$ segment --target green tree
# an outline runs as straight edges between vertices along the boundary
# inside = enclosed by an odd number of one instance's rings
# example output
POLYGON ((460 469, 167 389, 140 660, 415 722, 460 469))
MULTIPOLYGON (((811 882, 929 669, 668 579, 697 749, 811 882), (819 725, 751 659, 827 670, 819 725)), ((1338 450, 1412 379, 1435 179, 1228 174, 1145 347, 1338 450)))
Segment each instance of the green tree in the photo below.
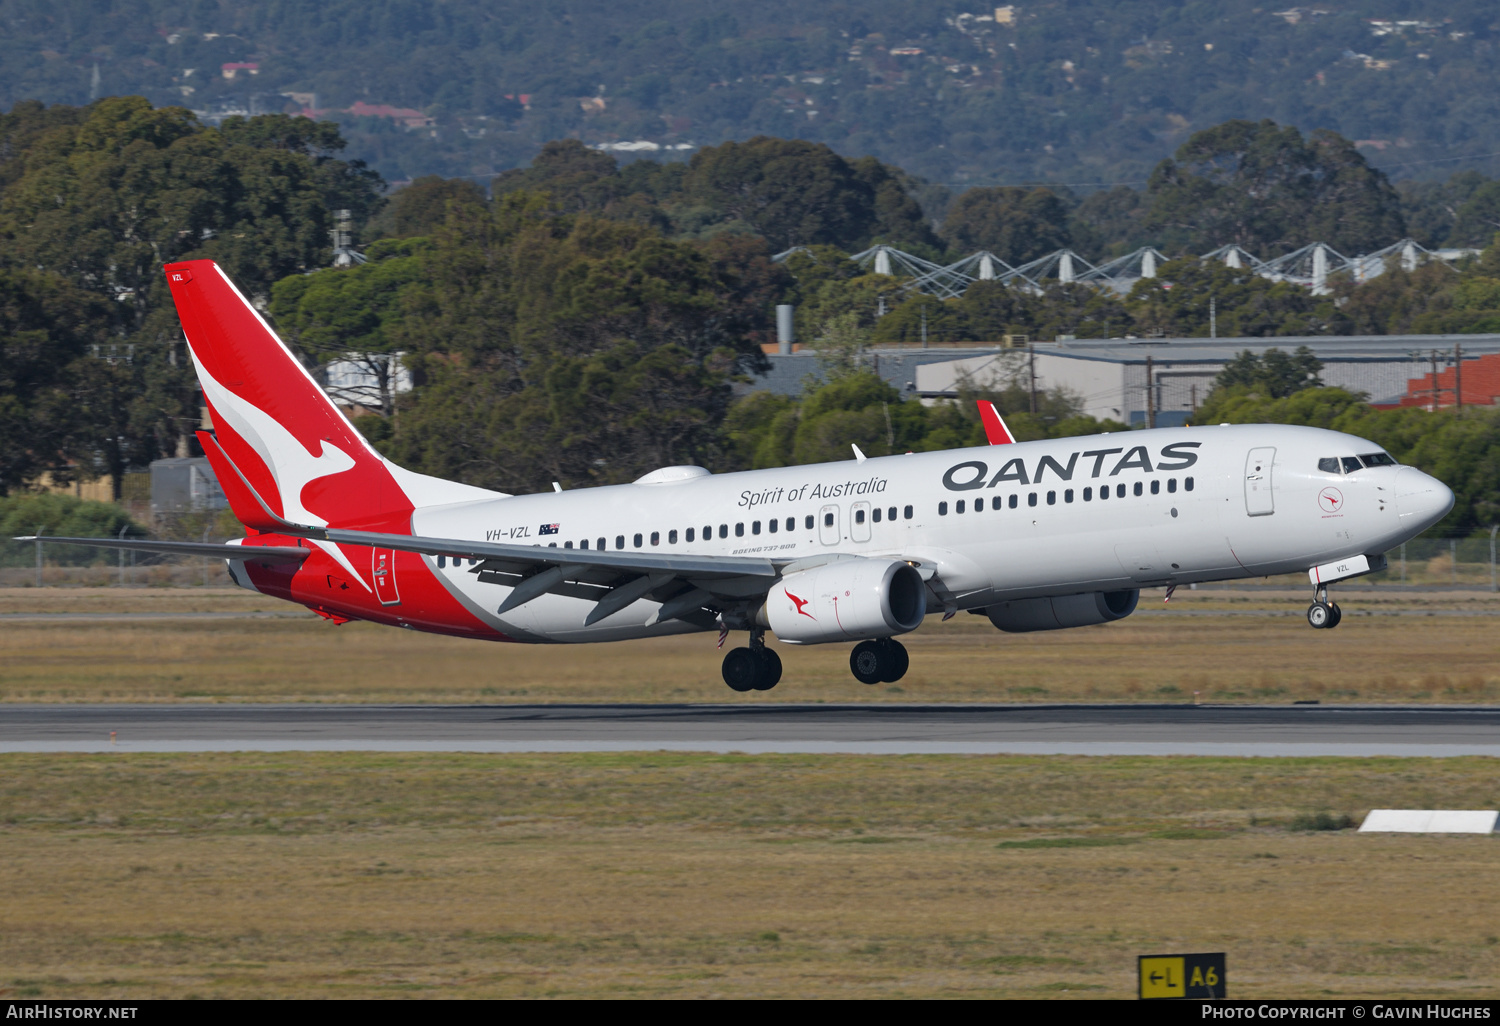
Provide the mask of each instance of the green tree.
POLYGON ((1067 207, 1055 193, 1045 188, 994 187, 968 189, 950 206, 942 226, 942 238, 953 252, 965 254, 980 250, 989 250, 1014 267, 1072 244, 1067 207))
POLYGON ((372 239, 388 236, 402 238, 427 235, 442 226, 446 220, 450 204, 482 206, 486 203, 485 191, 468 179, 445 179, 435 175, 420 177, 396 192, 370 223, 366 236, 372 239))
POLYGON ((1182 258, 1159 266, 1156 278, 1142 278, 1132 287, 1127 303, 1138 333, 1149 336, 1180 337, 1207 337, 1210 333, 1210 302, 1214 303, 1219 337, 1258 337, 1280 335, 1340 334, 1347 330, 1347 318, 1332 297, 1319 297, 1297 284, 1272 281, 1246 268, 1231 268, 1221 262, 1182 258))
POLYGON ((1381 172, 1371 167, 1348 140, 1324 129, 1304 138, 1296 128, 1265 120, 1258 122, 1234 120, 1194 134, 1173 156, 1156 167, 1147 186, 1151 205, 1145 227, 1161 231, 1173 248, 1200 252, 1231 242, 1262 253, 1279 253, 1321 240, 1348 254, 1369 252, 1405 235, 1399 197, 1381 172))
POLYGON ((72 285, 56 275, 34 270, 0 268, 0 496, 29 483, 44 471, 51 471, 60 483, 69 480, 69 464, 84 458, 86 472, 94 469, 88 463, 89 422, 78 405, 92 348, 108 342, 111 312, 104 301, 72 285))
POLYGON ((1299 346, 1291 355, 1273 347, 1258 355, 1246 349, 1233 358, 1215 378, 1215 390, 1242 388, 1247 393, 1278 399, 1287 397, 1309 388, 1321 386, 1320 374, 1323 364, 1307 346, 1299 346))

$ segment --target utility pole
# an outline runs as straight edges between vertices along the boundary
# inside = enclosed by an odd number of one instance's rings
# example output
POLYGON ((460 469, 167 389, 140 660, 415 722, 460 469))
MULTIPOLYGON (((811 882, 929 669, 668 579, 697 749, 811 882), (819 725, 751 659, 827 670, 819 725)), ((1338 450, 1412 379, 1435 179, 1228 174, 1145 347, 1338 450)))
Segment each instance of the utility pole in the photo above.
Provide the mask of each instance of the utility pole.
POLYGON ((1460 344, 1455 344, 1454 351, 1455 379, 1454 391, 1456 408, 1461 410, 1463 405, 1462 388, 1462 353, 1460 344))
POLYGON ((928 348, 927 319, 925 306, 920 310, 921 320, 921 344, 923 349, 928 348))
POLYGON ((1430 365, 1431 389, 1430 412, 1437 412, 1439 396, 1437 365, 1437 351, 1434 349, 1430 351, 1430 365))
POLYGON ((1030 390, 1030 411, 1034 416, 1037 412, 1038 408, 1036 380, 1034 345, 1028 341, 1029 386, 1030 390))
POLYGON ((1497 532, 1500 532, 1500 525, 1492 525, 1490 536, 1490 553, 1491 587, 1492 592, 1500 591, 1500 580, 1497 580, 1496 553, 1496 540, 1497 532))
POLYGON ((1196 415, 1196 384, 1195 382, 1190 385, 1190 408, 1191 414, 1194 418, 1196 415))
POLYGON ((1211 339, 1217 339, 1216 307, 1216 297, 1211 295, 1210 300, 1210 335, 1211 339))
POLYGON ((1146 389, 1147 411, 1147 428, 1155 428, 1156 424, 1154 377, 1154 364, 1153 359, 1149 354, 1146 359, 1146 389))
POLYGON ((35 586, 40 589, 43 584, 43 550, 42 533, 45 525, 39 525, 36 530, 35 547, 35 586))

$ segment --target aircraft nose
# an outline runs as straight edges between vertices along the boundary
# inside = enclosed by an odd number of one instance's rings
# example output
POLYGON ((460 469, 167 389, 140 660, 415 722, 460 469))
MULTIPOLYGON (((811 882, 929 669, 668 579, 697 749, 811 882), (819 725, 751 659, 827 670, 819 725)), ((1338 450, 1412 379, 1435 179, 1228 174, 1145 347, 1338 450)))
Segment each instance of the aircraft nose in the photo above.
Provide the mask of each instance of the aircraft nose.
POLYGON ((1420 531, 1438 522, 1453 508, 1455 501, 1454 493, 1445 484, 1415 468, 1405 467, 1398 472, 1394 482, 1395 504, 1402 529, 1420 531))

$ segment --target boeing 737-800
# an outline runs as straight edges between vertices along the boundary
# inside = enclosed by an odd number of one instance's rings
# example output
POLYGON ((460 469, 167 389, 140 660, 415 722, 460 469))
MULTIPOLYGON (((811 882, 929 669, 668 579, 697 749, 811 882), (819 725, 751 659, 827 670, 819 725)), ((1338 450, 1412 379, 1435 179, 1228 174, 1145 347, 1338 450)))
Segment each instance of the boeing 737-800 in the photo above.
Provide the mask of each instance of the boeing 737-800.
POLYGON ((1328 600, 1328 584, 1383 568, 1383 553, 1438 522, 1454 505, 1450 488, 1417 469, 1400 465, 1371 441, 1327 430, 1277 425, 1172 428, 1016 443, 1001 424, 987 447, 865 458, 856 447, 846 462, 715 475, 697 466, 665 467, 628 484, 512 496, 406 471, 370 447, 215 262, 194 260, 164 268, 213 422, 198 438, 247 536, 226 545, 89 539, 67 541, 223 557, 237 584, 308 607, 338 624, 352 619, 491 641, 546 643, 603 642, 699 631, 748 631, 749 644, 726 653, 724 681, 738 692, 775 687, 783 671, 766 633, 783 645, 852 643, 851 670, 865 684, 898 680, 909 663, 898 636, 916 629, 928 613, 985 615, 1002 632, 1047 630, 1115 622, 1136 610, 1140 589, 1307 571, 1314 591, 1307 620, 1318 629, 1338 626, 1340 608, 1328 600))

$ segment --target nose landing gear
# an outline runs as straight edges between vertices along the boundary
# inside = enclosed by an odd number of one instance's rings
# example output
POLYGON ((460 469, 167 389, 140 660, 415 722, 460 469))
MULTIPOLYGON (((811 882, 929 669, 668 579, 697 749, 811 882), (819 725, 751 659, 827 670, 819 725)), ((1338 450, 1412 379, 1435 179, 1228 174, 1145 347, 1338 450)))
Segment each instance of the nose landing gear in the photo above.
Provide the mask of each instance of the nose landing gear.
POLYGON ((782 675, 782 662, 774 651, 765 647, 763 629, 751 632, 749 647, 736 648, 727 653, 722 663, 722 675, 727 685, 736 692, 747 692, 753 690, 765 691, 775 687, 782 675))
POLYGON ((850 663, 852 674, 864 684, 894 683, 903 677, 909 666, 909 656, 903 645, 893 639, 882 639, 861 642, 851 651, 850 663))
POLYGON ((1314 602, 1308 607, 1307 618, 1310 625, 1316 629, 1330 629, 1338 626, 1341 620, 1341 609, 1337 604, 1329 601, 1328 592, 1326 585, 1319 585, 1316 590, 1314 602))

